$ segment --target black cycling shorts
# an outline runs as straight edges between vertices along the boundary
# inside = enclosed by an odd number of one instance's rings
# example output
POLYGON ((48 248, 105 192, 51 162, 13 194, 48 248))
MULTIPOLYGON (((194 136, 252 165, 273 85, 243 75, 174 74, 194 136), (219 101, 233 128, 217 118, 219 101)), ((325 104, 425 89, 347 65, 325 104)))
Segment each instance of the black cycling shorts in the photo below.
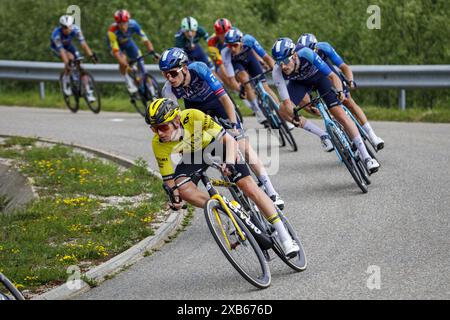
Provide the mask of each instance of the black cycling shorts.
MULTIPOLYGON (((212 153, 210 148, 192 153, 184 154, 182 159, 180 163, 176 166, 174 175, 175 179, 189 176, 196 171, 200 169, 206 170, 209 166, 207 162, 206 154, 210 154, 214 157, 220 158, 220 163, 224 163, 226 156, 226 151, 225 147, 222 143, 212 142, 211 147, 213 143, 216 147, 212 151, 212 153)), ((239 162, 234 165, 236 172, 235 176, 230 176, 230 181, 236 182, 245 177, 250 176, 250 172, 246 163, 245 164, 245 159, 241 159, 239 162)), ((197 185, 200 180, 200 177, 193 177, 192 182, 197 185)))

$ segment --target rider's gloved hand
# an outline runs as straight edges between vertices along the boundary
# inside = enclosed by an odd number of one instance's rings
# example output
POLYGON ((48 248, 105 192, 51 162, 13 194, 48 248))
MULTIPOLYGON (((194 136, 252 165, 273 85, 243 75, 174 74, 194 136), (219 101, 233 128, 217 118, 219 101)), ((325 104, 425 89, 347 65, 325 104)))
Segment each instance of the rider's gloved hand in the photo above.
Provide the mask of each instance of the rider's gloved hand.
POLYGON ((357 85, 355 81, 353 80, 351 80, 349 84, 351 89, 356 89, 357 87, 357 85))
POLYGON ((154 49, 153 51, 149 51, 148 53, 153 56, 153 57, 155 61, 159 61, 160 57, 160 54, 155 52, 154 49))
POLYGON ((185 206, 179 195, 174 195, 174 200, 169 205, 172 210, 177 211, 183 208, 185 208, 185 206))
POLYGON ((91 60, 94 64, 97 64, 98 62, 98 58, 95 52, 92 52, 92 55, 90 56, 91 60))

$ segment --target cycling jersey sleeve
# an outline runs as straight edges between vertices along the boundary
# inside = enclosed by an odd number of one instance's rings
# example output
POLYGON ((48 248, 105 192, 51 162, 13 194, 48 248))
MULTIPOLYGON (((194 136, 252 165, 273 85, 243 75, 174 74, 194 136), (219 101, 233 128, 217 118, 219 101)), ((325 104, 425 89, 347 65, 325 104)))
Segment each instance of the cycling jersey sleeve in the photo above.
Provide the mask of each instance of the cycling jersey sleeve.
POLYGON ((335 50, 329 43, 325 42, 319 42, 317 45, 317 49, 323 51, 328 58, 333 62, 333 64, 339 67, 340 66, 344 63, 343 59, 341 58, 335 50))
POLYGON ((58 28, 54 30, 51 37, 51 41, 52 41, 57 50, 61 50, 63 47, 62 41, 61 38, 60 30, 58 28))
POLYGON ((228 77, 234 77, 235 75, 234 69, 232 64, 230 48, 226 47, 221 50, 221 55, 223 60, 223 64, 227 73, 228 77))
POLYGON ((218 97, 225 95, 225 91, 221 83, 213 74, 206 64, 202 62, 195 62, 190 64, 188 68, 197 72, 200 78, 207 82, 209 86, 214 92, 214 94, 218 97))
POLYGON ((74 25, 73 26, 73 32, 74 32, 76 37, 81 44, 85 42, 85 39, 81 30, 78 26, 74 25))
POLYGON ((119 52, 119 46, 116 34, 115 33, 117 26, 113 25, 112 25, 108 31, 108 38, 111 50, 115 53, 119 52))
POLYGON ((266 55, 266 53, 262 46, 259 43, 253 36, 249 35, 245 35, 243 40, 244 44, 245 45, 251 48, 262 58, 266 55))
POLYGON ((147 36, 137 21, 133 20, 130 20, 129 27, 132 27, 135 33, 140 37, 143 42, 146 41, 148 41, 148 37, 147 36))
POLYGON ((166 181, 174 178, 173 175, 175 171, 171 159, 171 155, 173 147, 171 143, 164 143, 159 141, 159 136, 155 135, 152 141, 152 147, 155 158, 159 168, 160 173, 164 181, 166 181))
POLYGON ((332 72, 331 70, 325 62, 313 51, 309 48, 305 47, 302 47, 301 49, 297 51, 298 56, 305 59, 312 64, 322 73, 327 76, 329 76, 332 72))
POLYGON ((208 32, 201 26, 199 26, 197 32, 197 34, 199 38, 203 38, 206 42, 208 40, 209 36, 208 32))
POLYGON ((287 87, 286 82, 282 75, 282 71, 280 67, 277 65, 275 65, 272 72, 272 75, 275 86, 276 86, 280 96, 281 100, 284 101, 290 99, 290 98, 287 87))
POLYGON ((201 127, 203 134, 208 134, 212 139, 219 140, 225 133, 224 128, 218 124, 208 115, 197 109, 187 109, 188 112, 185 115, 181 120, 183 124, 186 123, 188 124, 182 126, 189 131, 194 131, 197 127, 194 123, 202 123, 201 127))
POLYGON ((162 90, 162 95, 165 99, 166 98, 173 100, 176 105, 178 106, 178 100, 176 96, 175 95, 172 90, 172 86, 170 85, 169 81, 166 81, 164 86, 162 90))

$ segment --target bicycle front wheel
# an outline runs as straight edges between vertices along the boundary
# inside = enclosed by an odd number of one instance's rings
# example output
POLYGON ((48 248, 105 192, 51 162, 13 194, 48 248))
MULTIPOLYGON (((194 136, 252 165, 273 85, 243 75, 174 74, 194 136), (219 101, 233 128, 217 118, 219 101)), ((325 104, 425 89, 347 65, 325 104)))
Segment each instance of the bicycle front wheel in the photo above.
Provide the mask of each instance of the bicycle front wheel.
POLYGON ((64 83, 63 79, 64 75, 64 72, 62 72, 59 79, 60 87, 63 98, 67 107, 71 112, 76 113, 79 109, 79 99, 73 89, 72 90, 72 95, 67 95, 64 91, 64 83))
POLYGON ((337 132, 338 128, 334 126, 329 126, 331 127, 327 128, 329 132, 330 138, 336 150, 339 154, 342 160, 356 183, 363 193, 368 193, 368 187, 366 183, 360 173, 358 167, 354 158, 350 154, 348 150, 346 150, 344 143, 340 140, 340 136, 337 132))
POLYGON ((292 134, 291 129, 290 131, 288 127, 286 121, 282 119, 277 108, 274 105, 273 109, 275 112, 279 122, 280 122, 280 135, 284 136, 284 140, 290 145, 290 149, 295 152, 297 152, 298 148, 295 139, 292 134))
POLYGON ((217 200, 209 200, 205 205, 204 210, 207 224, 214 238, 222 252, 236 270, 250 283, 256 287, 262 289, 269 287, 271 282, 271 276, 268 264, 262 251, 251 233, 243 222, 233 213, 232 214, 238 225, 245 237, 244 241, 241 239, 236 228, 231 219, 217 200))
POLYGON ((84 97, 88 107, 93 113, 97 114, 100 112, 101 106, 101 99, 98 88, 97 87, 95 83, 95 81, 93 77, 90 73, 85 71, 86 76, 87 74, 88 80, 88 86, 93 93, 93 97, 96 99, 89 100, 89 98, 86 93, 84 97))

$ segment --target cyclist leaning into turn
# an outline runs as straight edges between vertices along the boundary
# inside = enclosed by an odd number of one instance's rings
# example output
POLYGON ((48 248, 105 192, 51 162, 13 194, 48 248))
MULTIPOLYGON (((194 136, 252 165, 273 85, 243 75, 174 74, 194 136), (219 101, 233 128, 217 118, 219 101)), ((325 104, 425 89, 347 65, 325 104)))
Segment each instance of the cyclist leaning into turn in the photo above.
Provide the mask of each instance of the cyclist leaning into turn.
MULTIPOLYGON (((259 44, 254 37, 247 35, 244 36, 240 30, 236 28, 232 28, 225 36, 225 41, 228 47, 222 50, 222 54, 228 75, 234 76, 235 72, 237 73, 236 77, 239 79, 240 83, 245 83, 250 77, 254 77, 264 72, 256 58, 255 51, 272 69, 275 64, 274 60, 269 56, 259 44)), ((323 148, 326 152, 332 151, 333 147, 326 132, 319 128, 312 122, 302 118, 300 125, 302 128, 320 137, 323 148)), ((246 94, 251 103, 258 118, 258 112, 262 114, 258 120, 261 123, 265 117, 259 109, 256 95, 250 83, 245 86, 246 94)), ((274 98, 277 104, 279 101, 265 80, 265 76, 262 76, 264 89, 274 98)), ((292 128, 292 117, 285 119, 292 128)), ((235 86, 239 86, 233 78, 230 78, 230 81, 235 81, 235 86)))
MULTIPOLYGON (((234 138, 228 133, 209 116, 196 109, 186 109, 181 111, 174 101, 164 98, 155 100, 149 104, 146 114, 146 120, 155 134, 152 143, 153 151, 165 184, 171 187, 184 180, 186 176, 202 168, 208 168, 204 158, 205 149, 212 150, 211 155, 222 155, 222 168, 224 174, 231 175, 233 166, 237 174, 231 177, 232 181, 253 201, 276 230, 280 236, 284 250, 286 255, 299 251, 299 247, 291 237, 281 221, 271 200, 256 184, 252 178, 246 165, 241 162, 238 155, 238 145, 234 138), (173 154, 182 154, 181 160, 174 166, 171 160, 173 154), (196 154, 200 154, 199 164, 192 161, 197 159, 196 154)), ((181 209, 183 199, 196 207, 203 208, 210 196, 205 192, 200 191, 197 186, 199 179, 194 179, 173 192, 176 200, 172 205, 175 209, 181 209)))
POLYGON ((262 163, 244 135, 242 126, 236 115, 233 103, 220 82, 212 73, 210 69, 202 62, 194 62, 187 65, 188 60, 184 51, 178 48, 171 48, 163 52, 159 65, 160 69, 167 80, 162 91, 162 95, 173 100, 177 104, 177 99, 184 99, 185 108, 193 108, 198 109, 220 120, 229 120, 232 131, 246 159, 256 176, 266 189, 267 193, 275 204, 282 210, 284 206, 284 202, 275 190, 267 173, 262 163))
MULTIPOLYGON (((54 29, 51 36, 51 49, 54 54, 63 61, 65 68, 65 72, 63 78, 63 90, 66 96, 70 96, 72 92, 70 85, 70 62, 80 57, 80 53, 76 47, 72 42, 73 38, 77 38, 86 55, 90 57, 93 63, 97 63, 98 61, 96 54, 91 50, 86 41, 79 26, 74 23, 74 17, 69 15, 64 15, 60 17, 59 26, 54 29)), ((82 80, 86 87, 87 98, 91 102, 95 101, 94 93, 88 84, 87 76, 82 76, 82 80)))
POLYGON ((367 151, 361 136, 355 124, 340 106, 345 97, 341 80, 316 53, 309 48, 299 44, 295 45, 291 39, 287 38, 279 38, 272 47, 272 55, 276 61, 276 65, 273 70, 273 79, 281 97, 282 103, 280 110, 286 119, 293 119, 293 104, 298 106, 303 99, 307 92, 308 93, 314 88, 318 90, 330 112, 344 127, 349 136, 359 151, 368 171, 371 173, 377 172, 380 166, 376 159, 372 159, 367 151), (333 94, 329 94, 333 86, 338 90, 338 97, 333 94), (285 81, 289 81, 288 85, 285 81))
POLYGON ((358 104, 354 100, 351 95, 350 89, 356 89, 356 84, 354 80, 353 73, 349 66, 344 61, 330 44, 326 42, 318 42, 316 37, 312 34, 305 33, 300 36, 297 43, 299 43, 311 49, 317 53, 321 59, 327 63, 331 70, 339 76, 342 82, 345 95, 345 98, 343 104, 350 109, 366 132, 373 145, 379 150, 384 149, 384 141, 376 135, 369 122, 365 114, 358 104), (335 66, 340 69, 336 70, 335 66))
MULTIPOLYGON (((136 20, 132 19, 130 13, 126 10, 122 9, 115 12, 114 16, 115 22, 110 27, 107 34, 108 42, 108 46, 111 51, 111 53, 117 60, 120 66, 120 72, 124 77, 129 93, 132 94, 136 93, 138 90, 132 78, 128 73, 130 69, 127 58, 131 59, 135 59, 142 55, 142 54, 138 47, 132 39, 132 35, 135 34, 139 36, 146 47, 149 54, 153 55, 155 61, 158 61, 159 55, 154 50, 153 44, 149 39, 136 20)), ((145 70, 144 61, 138 61, 140 70, 145 70)))

